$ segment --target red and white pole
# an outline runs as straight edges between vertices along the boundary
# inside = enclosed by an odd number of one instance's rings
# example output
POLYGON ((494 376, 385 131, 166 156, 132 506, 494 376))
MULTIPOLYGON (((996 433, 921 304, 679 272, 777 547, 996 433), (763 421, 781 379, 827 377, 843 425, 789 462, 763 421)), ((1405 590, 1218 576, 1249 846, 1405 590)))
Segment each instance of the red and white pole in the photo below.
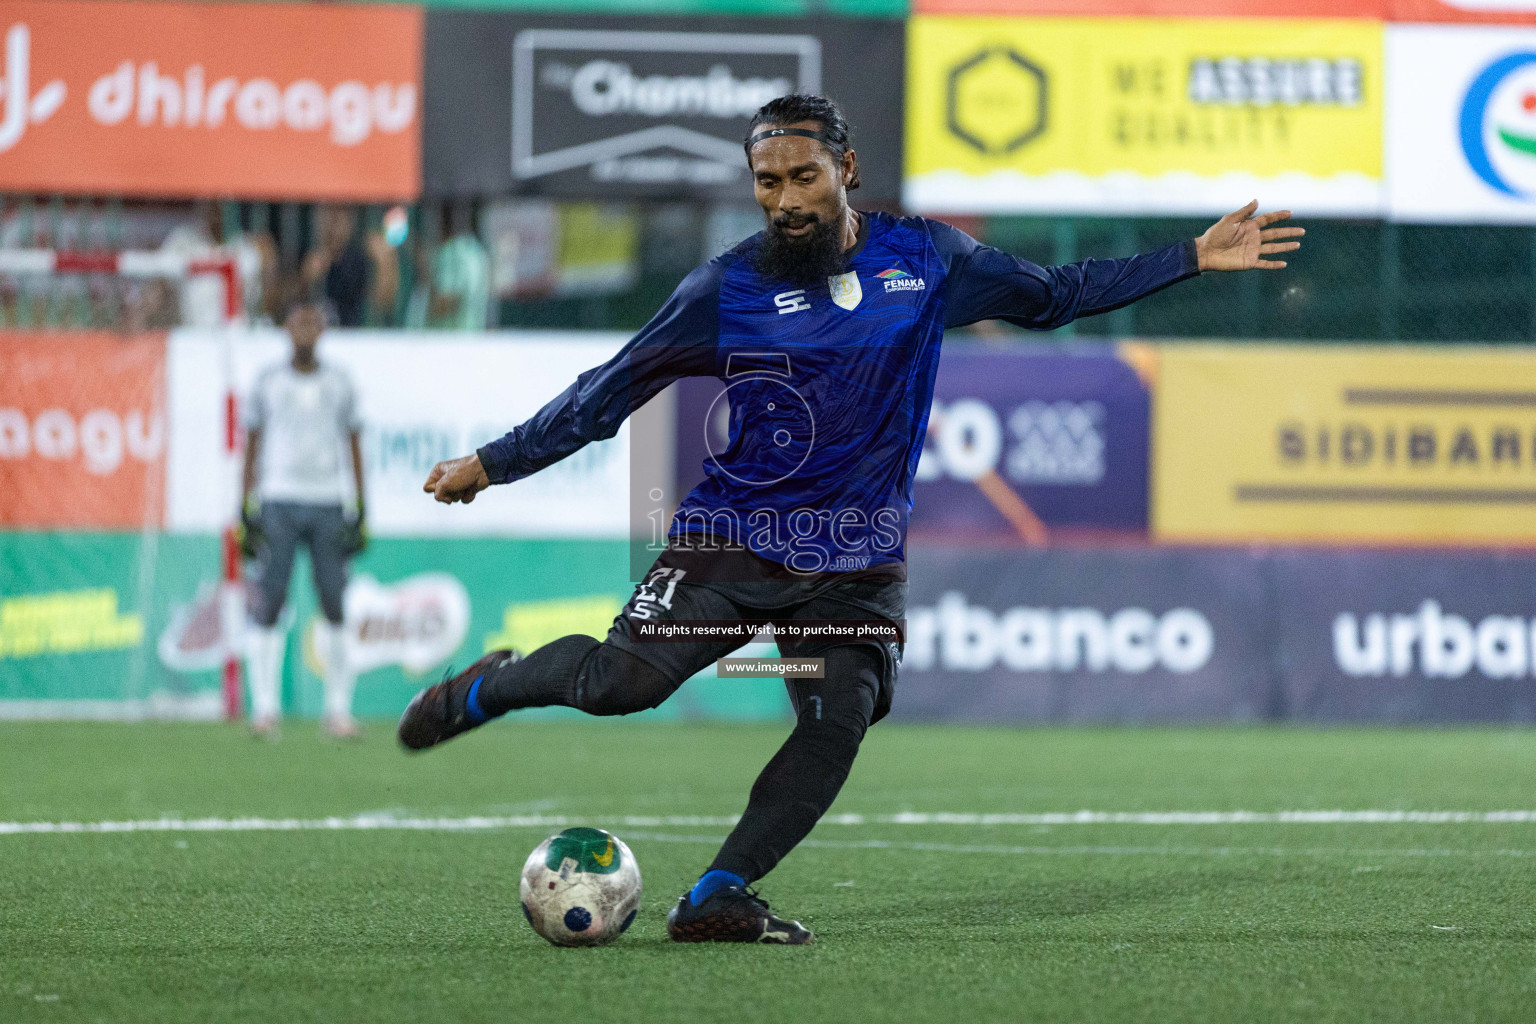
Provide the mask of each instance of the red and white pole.
MULTIPOLYGON (((222 672, 222 687, 225 719, 232 722, 242 718, 241 654, 244 643, 235 643, 235 637, 243 638, 244 611, 241 586, 242 556, 237 532, 238 512, 226 527, 222 537, 223 579, 221 612, 224 636, 229 640, 222 672)), ((225 451, 231 473, 239 474, 241 441, 235 380, 234 329, 243 314, 243 298, 237 268, 232 260, 219 260, 205 267, 195 262, 188 267, 191 272, 216 272, 221 275, 225 288, 225 329, 223 333, 223 357, 225 378, 224 419, 225 451)), ((235 494, 241 495, 242 481, 236 478, 235 494)))

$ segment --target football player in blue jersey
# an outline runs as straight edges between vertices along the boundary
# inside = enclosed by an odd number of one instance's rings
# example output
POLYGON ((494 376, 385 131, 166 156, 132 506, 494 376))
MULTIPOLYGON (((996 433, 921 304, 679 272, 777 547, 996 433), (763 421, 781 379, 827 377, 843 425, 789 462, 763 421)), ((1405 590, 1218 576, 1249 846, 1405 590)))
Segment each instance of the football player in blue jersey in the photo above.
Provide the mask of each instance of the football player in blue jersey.
POLYGON ((424 488, 442 503, 469 502, 484 488, 521 479, 615 433, 625 418, 668 385, 685 376, 719 377, 729 394, 729 442, 704 464, 705 479, 679 504, 665 548, 603 639, 571 634, 526 654, 500 649, 417 695, 400 721, 399 738, 407 749, 423 750, 515 709, 560 705, 599 715, 622 715, 658 706, 691 676, 748 642, 754 630, 675 636, 689 624, 779 623, 778 648, 787 659, 821 659, 822 677, 785 679, 797 723, 751 789, 746 809, 713 862, 668 915, 668 932, 675 941, 810 942, 810 930, 773 914, 752 887, 810 832, 843 785, 867 728, 889 712, 897 673, 906 590, 903 543, 944 329, 994 318, 1042 330, 1113 309, 1202 272, 1284 268, 1274 256, 1298 248, 1301 227, 1274 227, 1289 211, 1256 215, 1256 201, 1216 222, 1200 237, 1127 258, 1042 267, 994 249, 937 220, 855 211, 847 201, 860 173, 847 122, 834 103, 817 96, 792 95, 769 102, 751 120, 744 148, 766 229, 688 275, 655 317, 609 362, 581 374, 572 386, 507 436, 433 468, 424 488), (675 638, 657 643, 658 626, 675 638))

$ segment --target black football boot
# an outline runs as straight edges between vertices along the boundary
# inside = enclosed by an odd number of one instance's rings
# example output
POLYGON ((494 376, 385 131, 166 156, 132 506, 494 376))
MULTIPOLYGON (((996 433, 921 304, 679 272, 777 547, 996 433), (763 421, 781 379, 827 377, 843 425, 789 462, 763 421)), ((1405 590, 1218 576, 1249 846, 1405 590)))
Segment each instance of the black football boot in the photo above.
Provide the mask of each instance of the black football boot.
POLYGON ((668 934, 674 942, 749 942, 797 945, 814 942, 814 934, 796 921, 785 921, 769 913, 769 904, 748 887, 729 885, 716 890, 701 904, 695 906, 686 892, 667 916, 668 934))
POLYGON ((485 655, 459 674, 453 674, 451 669, 442 681, 424 689, 413 698, 400 719, 397 732, 400 743, 409 750, 416 751, 432 747, 488 721, 490 716, 480 711, 477 698, 479 685, 487 674, 521 660, 521 653, 511 650, 498 650, 485 655))

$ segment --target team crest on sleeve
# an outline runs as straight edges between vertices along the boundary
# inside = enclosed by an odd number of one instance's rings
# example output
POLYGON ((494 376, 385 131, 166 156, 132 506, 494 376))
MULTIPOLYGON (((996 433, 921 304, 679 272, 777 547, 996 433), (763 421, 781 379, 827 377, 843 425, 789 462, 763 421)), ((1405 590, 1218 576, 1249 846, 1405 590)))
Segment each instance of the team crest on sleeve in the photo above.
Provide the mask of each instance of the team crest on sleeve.
POLYGON ((856 308, 862 299, 862 290, 856 271, 844 274, 831 276, 828 280, 832 301, 839 307, 849 310, 856 308))

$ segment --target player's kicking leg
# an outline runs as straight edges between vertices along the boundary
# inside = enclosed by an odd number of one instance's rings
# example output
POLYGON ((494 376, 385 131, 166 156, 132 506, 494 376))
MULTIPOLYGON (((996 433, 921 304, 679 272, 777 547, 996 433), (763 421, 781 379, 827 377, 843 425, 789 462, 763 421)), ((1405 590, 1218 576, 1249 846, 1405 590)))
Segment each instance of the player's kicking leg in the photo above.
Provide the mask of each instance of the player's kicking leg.
POLYGON ((491 652, 466 669, 417 694, 400 720, 398 735, 403 746, 414 751, 434 746, 513 710, 551 706, 570 706, 596 716, 624 715, 659 706, 690 676, 740 645, 740 641, 688 642, 639 642, 639 622, 685 619, 730 620, 741 616, 730 600, 704 587, 680 585, 687 571, 667 565, 665 553, 614 621, 605 642, 579 633, 560 638, 522 657, 511 649, 491 652))
POLYGON ((421 691, 410 702, 399 723, 398 736, 402 745, 411 750, 421 750, 441 743, 490 720, 493 716, 484 711, 479 699, 480 691, 488 674, 500 671, 522 660, 520 653, 512 650, 495 650, 483 657, 458 674, 451 673, 440 682, 421 691))

